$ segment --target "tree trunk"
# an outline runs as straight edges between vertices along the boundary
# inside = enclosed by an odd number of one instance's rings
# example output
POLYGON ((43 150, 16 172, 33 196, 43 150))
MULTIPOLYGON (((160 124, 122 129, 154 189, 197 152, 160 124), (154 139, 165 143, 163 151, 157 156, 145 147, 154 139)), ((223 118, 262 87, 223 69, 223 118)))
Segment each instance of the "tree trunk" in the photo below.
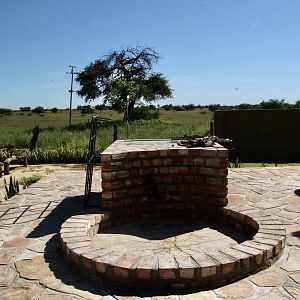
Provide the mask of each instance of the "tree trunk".
MULTIPOLYGON (((131 113, 134 108, 135 102, 136 101, 133 100, 129 101, 128 108, 128 118, 130 118, 130 115, 131 113)), ((126 122, 127 120, 127 114, 125 109, 123 120, 124 121, 126 122)))

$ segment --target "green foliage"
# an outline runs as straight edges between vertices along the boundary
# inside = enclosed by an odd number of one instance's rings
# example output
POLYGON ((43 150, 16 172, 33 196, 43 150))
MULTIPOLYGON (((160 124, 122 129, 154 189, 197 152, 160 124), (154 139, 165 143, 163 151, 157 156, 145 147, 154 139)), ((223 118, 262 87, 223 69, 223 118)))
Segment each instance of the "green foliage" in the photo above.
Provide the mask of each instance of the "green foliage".
POLYGON ((210 104, 212 105, 208 105, 208 107, 209 111, 214 112, 212 111, 218 110, 222 107, 221 106, 220 104, 210 104))
POLYGON ((150 107, 146 106, 143 106, 139 107, 135 107, 131 113, 129 117, 129 118, 131 121, 138 120, 146 120, 159 119, 159 111, 157 110, 151 110, 150 107))
POLYGON ((22 179, 21 183, 24 189, 28 188, 28 187, 42 178, 42 176, 35 174, 31 175, 33 176, 26 177, 22 179))
POLYGON ((11 176, 9 182, 9 184, 7 183, 5 177, 4 180, 5 190, 6 194, 4 198, 7 200, 15 195, 19 193, 19 184, 18 180, 17 180, 11 176))
POLYGON ((97 104, 99 105, 95 105, 94 109, 99 111, 103 111, 104 110, 109 108, 104 104, 99 104, 101 105, 97 104))
MULTIPOLYGON (((49 150, 41 149, 37 149, 28 156, 28 163, 31 164, 47 164, 64 163, 62 164, 71 163, 86 163, 87 161, 87 150, 73 149, 55 149, 49 150)), ((98 161, 100 161, 100 152, 98 156, 98 161)))
POLYGON ((228 163, 228 167, 231 168, 241 168, 241 162, 238 157, 237 157, 235 161, 231 163, 231 162, 228 163))
POLYGON ((42 106, 39 106, 35 107, 33 110, 32 108, 32 112, 40 114, 45 112, 45 110, 42 106))
POLYGON ((86 106, 81 106, 81 114, 87 114, 94 113, 94 109, 90 106, 92 105, 84 105, 86 106))
POLYGON ((139 47, 134 48, 129 48, 118 51, 111 51, 99 59, 85 67, 83 71, 79 73, 76 79, 80 86, 78 93, 80 97, 84 98, 86 102, 102 97, 105 104, 109 103, 115 110, 124 112, 124 120, 128 116, 125 112, 127 109, 129 116, 136 103, 142 99, 147 102, 168 98, 172 97, 172 91, 166 78, 161 73, 151 73, 153 63, 157 62, 159 58, 158 54, 151 48, 147 47, 143 48, 139 47))
POLYGON ((54 107, 49 110, 53 113, 57 113, 58 112, 58 108, 56 107, 54 107))
POLYGON ((7 108, 0 108, 0 114, 9 115, 13 114, 12 113, 12 110, 7 108))
POLYGON ((31 107, 20 107, 20 109, 19 107, 20 111, 25 112, 27 112, 31 110, 31 107))
POLYGON ((265 109, 277 109, 284 108, 285 106, 285 100, 281 99, 283 100, 270 99, 269 101, 262 101, 259 105, 260 108, 265 109))

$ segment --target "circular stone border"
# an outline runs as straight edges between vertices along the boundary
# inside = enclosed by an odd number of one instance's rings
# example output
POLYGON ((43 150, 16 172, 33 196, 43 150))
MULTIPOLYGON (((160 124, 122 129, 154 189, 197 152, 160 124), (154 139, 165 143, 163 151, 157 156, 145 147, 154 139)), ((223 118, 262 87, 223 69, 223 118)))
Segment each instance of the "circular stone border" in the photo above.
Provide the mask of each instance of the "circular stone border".
POLYGON ((280 225, 280 222, 266 217, 253 218, 247 215, 225 208, 221 208, 216 211, 218 221, 229 225, 239 230, 246 231, 252 235, 252 239, 223 250, 207 253, 194 252, 189 254, 176 255, 155 255, 140 257, 130 253, 122 254, 92 244, 92 236, 111 226, 111 213, 106 212, 77 215, 73 216, 64 222, 60 231, 60 237, 62 249, 68 260, 80 270, 94 279, 120 285, 121 282, 126 286, 163 288, 182 289, 186 288, 209 289, 218 287, 236 281, 271 265, 284 248, 286 240, 286 234, 284 226, 280 225))

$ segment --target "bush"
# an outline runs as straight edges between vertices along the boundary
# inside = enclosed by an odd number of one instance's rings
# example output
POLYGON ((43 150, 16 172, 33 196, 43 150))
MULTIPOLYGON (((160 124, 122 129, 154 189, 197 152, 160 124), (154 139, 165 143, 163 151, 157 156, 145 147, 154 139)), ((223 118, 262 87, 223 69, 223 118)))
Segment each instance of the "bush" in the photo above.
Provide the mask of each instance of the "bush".
POLYGON ((0 114, 2 114, 11 115, 12 114, 12 110, 7 108, 0 108, 0 114))
POLYGON ((103 110, 108 109, 106 105, 105 104, 101 104, 99 105, 95 105, 95 107, 94 108, 99 111, 103 110))
POLYGON ((58 112, 58 108, 56 107, 54 107, 49 110, 53 113, 57 113, 58 112))
POLYGON ((90 106, 92 105, 84 105, 86 106, 81 106, 81 114, 85 114, 94 113, 94 109, 90 106))
POLYGON ((159 111, 157 110, 154 111, 149 108, 150 107, 144 106, 140 106, 142 107, 135 107, 131 113, 129 117, 129 119, 133 121, 136 120, 147 120, 158 119, 159 117, 159 111))
POLYGON ((31 107, 20 107, 20 109, 19 107, 20 111, 25 112, 27 112, 31 110, 31 107))
POLYGON ((193 104, 189 104, 187 105, 183 105, 183 108, 186 110, 195 110, 196 108, 197 107, 193 104))
POLYGON ((32 108, 32 112, 37 113, 39 113, 40 114, 45 112, 45 110, 42 106, 39 106, 35 107, 33 110, 32 108))
POLYGON ((221 108, 221 105, 219 104, 210 104, 212 105, 208 105, 208 106, 209 111, 213 111, 212 112, 221 108))
POLYGON ((34 175, 28 177, 24 177, 21 181, 21 183, 23 187, 23 189, 26 189, 27 188, 32 184, 36 182, 41 179, 41 176, 39 175, 34 174, 34 175))

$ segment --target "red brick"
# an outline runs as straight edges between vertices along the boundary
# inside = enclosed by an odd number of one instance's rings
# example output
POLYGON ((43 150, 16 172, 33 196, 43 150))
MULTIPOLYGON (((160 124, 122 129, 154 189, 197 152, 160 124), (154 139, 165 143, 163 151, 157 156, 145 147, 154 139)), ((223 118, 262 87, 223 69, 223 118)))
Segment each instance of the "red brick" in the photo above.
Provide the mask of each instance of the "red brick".
POLYGON ((173 180, 173 176, 169 175, 166 175, 162 177, 162 181, 165 182, 172 182, 173 180))
POLYGON ((128 187, 132 185, 132 180, 128 179, 129 180, 125 180, 124 183, 125 187, 128 187))
POLYGON ((128 154, 128 152, 122 152, 124 153, 120 153, 112 154, 112 160, 119 161, 117 160, 122 160, 126 158, 128 154))
POLYGON ((160 157, 164 157, 168 156, 167 150, 160 150, 159 151, 158 150, 159 154, 160 157))
POLYGON ((205 254, 193 252, 192 255, 193 260, 195 261, 200 268, 200 276, 201 278, 205 278, 211 276, 216 275, 217 269, 217 268, 219 265, 218 263, 205 254))
MULTIPOLYGON (((123 187, 124 185, 124 181, 113 181, 115 182, 111 182, 111 185, 113 189, 119 189, 123 187)), ((102 181, 102 187, 104 191, 105 189, 103 185, 103 183, 102 181)))
POLYGON ((173 181, 176 182, 183 182, 183 176, 179 175, 175 176, 173 176, 173 181))
POLYGON ((138 154, 139 152, 139 157, 142 158, 147 158, 147 151, 139 151, 138 154))
POLYGON ((213 258, 215 260, 220 263, 221 273, 224 274, 232 273, 236 271, 238 266, 237 263, 238 263, 237 259, 234 258, 219 251, 215 252, 209 253, 209 256, 213 258))
POLYGON ((101 162, 101 168, 102 172, 104 170, 111 170, 112 168, 111 162, 101 162))
POLYGON ((149 168, 149 174, 153 175, 158 174, 158 168, 149 168))
POLYGON ((206 167, 218 167, 219 165, 220 160, 215 158, 207 158, 205 163, 206 167))
POLYGON ((195 158, 194 159, 194 165, 199 166, 204 166, 205 162, 206 161, 202 158, 197 158, 199 157, 195 158))
POLYGON ((136 275, 138 279, 150 279, 151 277, 151 273, 158 270, 158 261, 157 256, 146 256, 139 260, 136 270, 136 275))
POLYGON ((110 162, 112 158, 111 154, 102 154, 100 155, 101 159, 101 162, 110 162))
POLYGON ((227 158, 228 156, 228 149, 222 148, 224 149, 218 149, 217 152, 217 157, 220 158, 227 158))
POLYGON ((184 158, 182 164, 185 165, 193 165, 194 161, 193 158, 184 158))
POLYGON ((269 259, 273 257, 274 249, 272 245, 263 244, 258 242, 255 242, 251 240, 252 241, 246 241, 241 244, 243 245, 254 248, 260 250, 264 251, 266 258, 269 259))
POLYGON ((132 162, 130 161, 124 161, 123 163, 123 167, 127 169, 130 169, 132 166, 132 162))
POLYGON ((172 161, 172 165, 175 166, 182 166, 183 164, 183 158, 181 158, 175 157, 177 158, 173 158, 172 161))
POLYGON ((179 277, 185 279, 194 279, 195 277, 195 269, 196 265, 194 260, 192 259, 190 255, 180 254, 182 255, 175 255, 175 259, 177 263, 179 270, 179 277))
POLYGON ((113 194, 114 193, 110 192, 106 191, 108 192, 102 192, 102 199, 112 199, 113 198, 113 194))
POLYGON ((160 174, 164 174, 168 173, 168 167, 159 167, 159 172, 160 174))
POLYGON ((169 172, 170 174, 174 174, 178 173, 178 167, 169 167, 169 172))
POLYGON ((141 167, 141 160, 136 160, 132 161, 132 167, 135 167, 133 168, 137 167, 141 167))
POLYGON ((194 176, 184 176, 184 182, 188 183, 192 183, 194 180, 194 176))
POLYGON ((255 249, 246 245, 240 244, 231 247, 237 250, 242 251, 251 255, 255 258, 255 261, 257 265, 259 265, 263 263, 264 257, 264 251, 262 250, 255 249))
POLYGON ((152 163, 154 167, 155 166, 161 166, 162 164, 162 159, 153 159, 152 163))
POLYGON ((178 172, 181 174, 188 174, 189 172, 189 168, 187 167, 178 167, 178 172))
POLYGON ((159 256, 159 268, 158 273, 159 271, 159 277, 161 280, 165 280, 176 279, 176 272, 177 266, 173 255, 166 255, 168 254, 159 256))
POLYGON ((139 175, 148 175, 149 174, 149 170, 147 169, 139 169, 139 175))
POLYGON ((199 156, 202 157, 200 156, 211 157, 216 157, 217 153, 217 150, 214 148, 207 149, 206 147, 206 149, 202 148, 203 149, 199 149, 199 156))
POLYGON ((172 159, 168 158, 164 158, 163 161, 163 165, 166 166, 172 165, 172 161, 173 163, 172 159))
POLYGON ((139 152, 135 151, 131 151, 133 152, 128 152, 127 154, 127 158, 138 158, 139 156, 139 152))
POLYGON ((158 156, 158 151, 154 150, 150 151, 147 152, 148 157, 154 157, 158 156))
POLYGON ((118 161, 116 162, 112 162, 111 164, 111 168, 114 170, 118 170, 123 168, 123 163, 118 161))
POLYGON ((152 160, 150 159, 145 159, 142 161, 142 165, 145 167, 151 166, 152 164, 152 160))
POLYGON ((120 171, 112 172, 113 176, 113 178, 117 179, 121 178, 125 178, 129 176, 129 174, 130 174, 128 170, 122 170, 120 171))
POLYGON ((178 156, 178 150, 176 149, 169 149, 167 150, 168 156, 178 156))
POLYGON ((113 175, 112 172, 102 172, 101 176, 102 178, 102 180, 112 180, 113 179, 113 175))

